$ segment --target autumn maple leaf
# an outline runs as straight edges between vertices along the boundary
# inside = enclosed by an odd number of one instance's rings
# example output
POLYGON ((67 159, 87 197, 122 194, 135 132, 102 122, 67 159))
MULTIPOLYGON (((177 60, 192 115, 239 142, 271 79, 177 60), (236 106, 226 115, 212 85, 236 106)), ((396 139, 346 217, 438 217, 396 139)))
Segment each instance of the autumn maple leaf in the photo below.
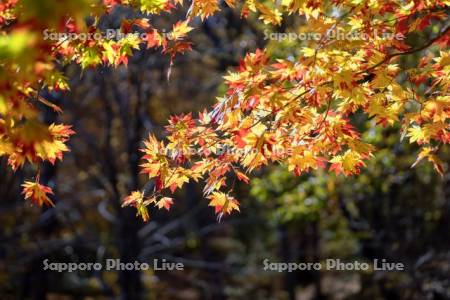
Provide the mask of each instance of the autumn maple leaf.
POLYGON ((141 216, 141 217, 145 223, 150 219, 148 211, 147 206, 155 202, 155 198, 144 199, 144 195, 142 192, 138 191, 133 191, 130 195, 125 198, 122 204, 122 207, 131 206, 136 208, 137 210, 136 216, 141 216))
POLYGON ((347 150, 343 155, 339 155, 333 158, 330 162, 332 163, 330 167, 330 171, 334 171, 337 175, 338 174, 342 173, 347 176, 353 174, 360 174, 360 167, 363 167, 365 165, 360 154, 351 150, 347 150))
POLYGON ((48 206, 54 206, 54 204, 48 196, 49 195, 53 195, 53 192, 51 188, 47 186, 42 185, 38 182, 33 182, 27 181, 22 184, 23 189, 22 194, 24 194, 25 199, 29 199, 31 201, 35 204, 41 207, 44 204, 48 206))
POLYGON ((164 207, 166 210, 170 210, 170 208, 173 203, 173 199, 168 197, 162 197, 156 204, 156 206, 160 209, 164 207))
POLYGON ((220 213, 229 214, 234 210, 240 211, 239 208, 239 203, 237 200, 230 196, 224 193, 220 192, 214 192, 208 197, 210 200, 209 206, 211 206, 215 208, 215 212, 216 214, 220 213))

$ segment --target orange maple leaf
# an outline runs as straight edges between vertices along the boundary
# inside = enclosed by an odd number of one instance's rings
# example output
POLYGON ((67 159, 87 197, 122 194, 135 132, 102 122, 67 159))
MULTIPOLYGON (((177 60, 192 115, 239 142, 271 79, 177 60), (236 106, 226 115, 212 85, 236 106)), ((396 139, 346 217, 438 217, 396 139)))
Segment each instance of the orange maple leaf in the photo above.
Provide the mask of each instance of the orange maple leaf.
POLYGON ((23 189, 22 194, 24 194, 25 198, 25 199, 29 199, 31 201, 35 204, 41 207, 44 204, 48 206, 54 206, 54 204, 48 196, 49 195, 53 195, 53 192, 51 188, 47 186, 42 185, 38 182, 34 182, 26 181, 22 185, 23 189))

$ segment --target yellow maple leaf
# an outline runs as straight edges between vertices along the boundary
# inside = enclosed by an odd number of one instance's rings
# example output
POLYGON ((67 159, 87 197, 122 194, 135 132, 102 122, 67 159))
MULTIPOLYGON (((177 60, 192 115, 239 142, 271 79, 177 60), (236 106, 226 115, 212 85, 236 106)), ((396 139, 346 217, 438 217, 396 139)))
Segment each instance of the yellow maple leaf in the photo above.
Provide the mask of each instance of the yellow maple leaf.
POLYGON ((428 131, 427 133, 426 129, 419 126, 414 126, 410 128, 409 127, 407 135, 410 139, 410 143, 416 142, 420 144, 426 142, 428 142, 430 137, 428 131))
POLYGON ((339 155, 330 160, 332 164, 329 171, 335 171, 336 175, 342 173, 347 176, 354 174, 358 174, 360 171, 360 167, 364 166, 364 164, 359 153, 356 152, 349 149, 343 155, 339 155))
POLYGON ((152 198, 144 199, 144 194, 140 191, 133 191, 130 195, 125 198, 122 204, 122 207, 129 206, 135 207, 137 211, 136 216, 141 216, 141 217, 145 223, 149 220, 149 215, 147 206, 153 203, 155 203, 155 198, 152 198))
POLYGON ((234 210, 240 211, 239 208, 239 203, 237 200, 230 196, 222 192, 214 192, 207 198, 211 200, 210 201, 209 206, 211 206, 215 208, 215 213, 218 214, 220 213, 225 214, 229 214, 234 210))
POLYGON ((171 33, 170 34, 170 38, 173 40, 179 40, 185 37, 193 28, 188 25, 188 21, 178 21, 173 27, 173 29, 171 33))

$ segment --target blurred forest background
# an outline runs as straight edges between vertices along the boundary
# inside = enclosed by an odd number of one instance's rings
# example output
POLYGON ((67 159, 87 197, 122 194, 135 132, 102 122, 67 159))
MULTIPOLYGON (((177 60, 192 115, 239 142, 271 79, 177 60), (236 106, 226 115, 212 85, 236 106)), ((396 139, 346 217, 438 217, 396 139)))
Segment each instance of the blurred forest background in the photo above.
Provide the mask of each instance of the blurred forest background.
MULTIPOLYGON (((0 159, 0 299, 259 299, 450 299, 450 173, 441 178, 426 162, 411 170, 418 149, 400 140, 398 129, 374 130, 372 121, 361 115, 352 120, 357 127, 367 129, 364 139, 375 144, 379 151, 359 177, 345 178, 322 172, 297 177, 280 167, 270 167, 258 172, 251 186, 236 185, 236 196, 242 203, 241 212, 224 218, 218 223, 213 211, 202 197, 201 187, 191 183, 178 196, 170 214, 165 211, 151 211, 151 221, 143 223, 132 208, 120 208, 122 200, 131 191, 144 187, 147 179, 139 174, 141 141, 151 132, 163 138, 166 121, 171 114, 201 111, 214 103, 214 97, 224 92, 221 77, 238 64, 245 53, 266 46, 273 58, 297 56, 304 41, 271 41, 263 39, 265 28, 261 22, 241 19, 237 12, 224 8, 223 12, 198 23, 192 34, 193 51, 176 58, 168 81, 169 58, 155 51, 137 51, 126 68, 100 68, 83 72, 74 64, 63 69, 70 79, 71 91, 67 93, 43 92, 65 110, 64 118, 49 110, 45 117, 49 124, 58 120, 73 125, 77 135, 70 140, 71 152, 55 167, 48 165, 41 172, 41 182, 54 188, 56 207, 41 210, 25 202, 20 194, 20 185, 28 170, 20 170, 13 174, 6 165, 6 158, 0 159), (359 272, 303 271, 284 273, 264 271, 262 261, 266 258, 273 262, 316 262, 331 258, 372 262, 374 258, 385 258, 391 262, 403 262, 407 268, 404 272, 359 272), (43 271, 43 261, 46 257, 52 262, 103 262, 107 258, 119 258, 123 261, 152 262, 154 258, 184 263, 185 271, 100 271, 64 273, 43 271)), ((307 21, 298 17, 286 20, 275 32, 307 32, 307 21)), ((122 16, 131 17, 135 12, 119 8, 114 14, 102 20, 103 28, 119 28, 122 16)), ((168 28, 180 17, 174 15, 157 18, 160 28, 168 28)), ((417 64, 420 53, 401 58, 404 66, 417 64)), ((407 42, 420 46, 432 30, 412 38, 407 42)), ((443 161, 450 162, 450 150, 444 147, 441 156, 443 161)))

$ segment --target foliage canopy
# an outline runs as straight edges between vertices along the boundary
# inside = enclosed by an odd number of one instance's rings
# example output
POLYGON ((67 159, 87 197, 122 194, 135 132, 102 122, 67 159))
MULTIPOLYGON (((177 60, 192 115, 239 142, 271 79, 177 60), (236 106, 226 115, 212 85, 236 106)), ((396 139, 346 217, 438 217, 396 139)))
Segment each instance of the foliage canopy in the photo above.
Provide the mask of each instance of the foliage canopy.
MULTIPOLYGON (((67 90, 69 86, 64 75, 59 70, 60 65, 76 63, 84 69, 101 65, 114 66, 126 65, 133 52, 142 48, 157 48, 167 55, 172 65, 177 55, 192 50, 189 35, 194 29, 195 17, 203 20, 228 7, 239 11, 243 18, 257 18, 275 31, 286 17, 306 18, 310 31, 319 34, 320 38, 306 41, 299 56, 271 60, 264 50, 258 49, 244 57, 237 68, 224 77, 227 89, 212 108, 194 115, 186 114, 171 117, 166 128, 166 139, 162 142, 152 135, 144 142, 142 172, 155 181, 153 191, 134 191, 122 204, 135 206, 139 215, 145 220, 149 219, 148 206, 169 209, 174 200, 168 196, 191 180, 205 182, 204 194, 220 219, 223 215, 239 209, 239 202, 231 194, 235 179, 249 183, 249 173, 270 163, 281 163, 297 175, 317 169, 324 169, 347 176, 357 174, 374 152, 374 146, 361 139, 361 134, 351 121, 352 116, 361 113, 379 126, 400 126, 399 136, 421 146, 415 164, 427 159, 441 175, 445 168, 437 154, 439 148, 450 143, 450 50, 450 27, 448 23, 449 1, 416 0, 412 1, 384 0, 379 1, 343 0, 324 1, 308 0, 257 1, 213 0, 196 0, 188 3, 178 0, 112 0, 94 1, 8 0, 0 4, 0 156, 7 156, 13 171, 27 163, 38 165, 44 161, 56 163, 68 149, 66 143, 74 132, 68 124, 46 124, 40 118, 38 105, 46 105, 59 114, 63 110, 40 95, 42 90, 67 90), (100 26, 102 15, 110 13, 118 5, 140 10, 145 18, 121 20, 121 32, 126 35, 117 39, 107 39, 100 26), (150 22, 151 16, 174 13, 185 7, 187 16, 174 24, 168 34, 150 22), (419 35, 432 25, 439 29, 418 47, 409 46, 408 39, 419 35), (43 39, 43 32, 73 34, 90 33, 86 39, 43 39), (398 59, 415 53, 424 53, 419 63, 406 69, 399 66, 398 59), (342 33, 343 39, 331 38, 335 32, 342 33), (143 35, 127 34, 134 30, 147 34, 143 35), (356 33, 364 38, 352 39, 348 37, 356 33)), ((50 204, 51 189, 39 183, 39 167, 36 180, 24 182, 24 196, 39 205, 50 204)))

